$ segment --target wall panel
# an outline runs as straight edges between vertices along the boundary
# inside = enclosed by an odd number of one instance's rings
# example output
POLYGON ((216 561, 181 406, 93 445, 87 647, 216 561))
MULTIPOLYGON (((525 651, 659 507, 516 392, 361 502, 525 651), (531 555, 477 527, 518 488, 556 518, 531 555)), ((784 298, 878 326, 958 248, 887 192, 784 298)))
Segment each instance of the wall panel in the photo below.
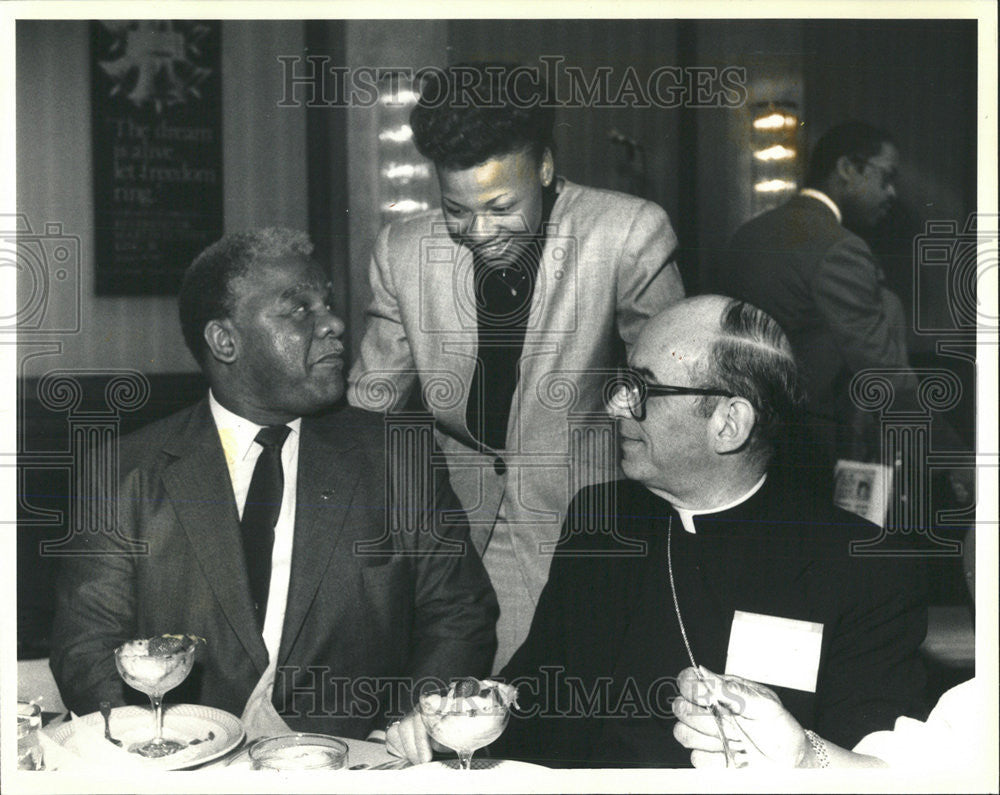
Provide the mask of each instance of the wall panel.
MULTIPOLYGON (((54 338, 61 346, 59 353, 31 358, 25 363, 24 375, 37 376, 53 368, 133 368, 149 373, 193 371, 196 367, 183 344, 173 297, 95 297, 94 292, 94 250, 87 27, 86 21, 20 21, 16 31, 17 107, 17 211, 26 216, 35 232, 54 222, 62 225, 63 233, 80 239, 80 333, 54 338)), ((226 231, 268 224, 283 224, 307 228, 304 108, 277 108, 283 85, 277 54, 302 52, 302 22, 224 22, 223 27, 223 89, 224 206, 226 231)), ((77 291, 54 289, 50 295, 51 320, 69 322, 76 311, 77 291)), ((29 351, 28 338, 24 338, 22 354, 29 351)), ((22 279, 21 290, 31 287, 22 279)))

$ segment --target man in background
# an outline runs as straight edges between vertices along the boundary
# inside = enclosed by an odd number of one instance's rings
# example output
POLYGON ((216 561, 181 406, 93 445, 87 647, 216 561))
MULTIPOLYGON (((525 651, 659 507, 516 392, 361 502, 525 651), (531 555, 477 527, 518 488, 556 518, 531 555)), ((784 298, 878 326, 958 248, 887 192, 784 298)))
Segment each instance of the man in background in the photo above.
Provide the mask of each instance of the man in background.
POLYGON ((849 384, 854 375, 865 368, 896 368, 898 387, 912 392, 917 382, 909 368, 906 346, 906 318, 899 298, 886 287, 884 274, 859 232, 870 229, 884 217, 895 199, 899 153, 889 134, 863 123, 851 122, 831 128, 813 147, 804 189, 786 204, 749 221, 736 232, 718 270, 714 291, 750 302, 773 316, 787 333, 801 367, 806 395, 802 459, 831 472, 837 459, 878 460, 877 440, 871 422, 865 434, 865 418, 851 403, 849 384))

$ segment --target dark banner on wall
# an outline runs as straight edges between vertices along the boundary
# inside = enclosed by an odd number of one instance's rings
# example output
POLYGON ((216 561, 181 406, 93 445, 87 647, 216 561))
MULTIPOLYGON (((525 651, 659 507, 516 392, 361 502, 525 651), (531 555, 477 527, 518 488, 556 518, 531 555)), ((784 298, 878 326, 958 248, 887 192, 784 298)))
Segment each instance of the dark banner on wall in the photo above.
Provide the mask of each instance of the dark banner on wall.
POLYGON ((91 23, 91 55, 96 243, 96 290, 99 295, 177 294, 183 270, 200 250, 221 235, 223 226, 220 45, 221 25, 218 21, 103 21, 91 23))

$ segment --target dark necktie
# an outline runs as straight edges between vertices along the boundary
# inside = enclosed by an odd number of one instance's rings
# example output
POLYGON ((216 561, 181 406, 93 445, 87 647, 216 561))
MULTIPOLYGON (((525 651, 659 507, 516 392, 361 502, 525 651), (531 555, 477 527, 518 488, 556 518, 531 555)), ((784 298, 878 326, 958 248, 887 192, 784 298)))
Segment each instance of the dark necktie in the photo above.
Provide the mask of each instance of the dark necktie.
POLYGON ((241 525, 243 547, 252 598, 256 609, 258 625, 262 629, 266 611, 270 579, 275 526, 281 509, 284 481, 281 460, 281 448, 290 430, 286 425, 262 427, 254 440, 263 447, 255 466, 244 507, 241 525))

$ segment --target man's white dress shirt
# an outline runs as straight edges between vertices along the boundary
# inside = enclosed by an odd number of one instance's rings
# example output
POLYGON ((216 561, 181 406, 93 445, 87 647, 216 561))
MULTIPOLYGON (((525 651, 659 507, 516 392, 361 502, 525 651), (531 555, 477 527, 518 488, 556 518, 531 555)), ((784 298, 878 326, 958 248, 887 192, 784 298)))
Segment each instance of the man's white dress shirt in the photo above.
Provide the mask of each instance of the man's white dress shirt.
MULTIPOLYGON (((296 504, 297 472, 301 417, 286 424, 291 430, 282 447, 281 458, 284 482, 281 509, 275 528, 270 581, 263 631, 263 637, 269 659, 268 666, 248 700, 244 715, 244 723, 252 722, 253 712, 265 704, 269 706, 274 683, 290 579, 296 504)), ((241 519, 257 459, 264 448, 253 440, 263 427, 237 415, 222 406, 209 391, 209 403, 225 456, 238 512, 241 519)))
POLYGON ((837 220, 838 224, 842 224, 842 214, 837 204, 827 195, 821 191, 811 188, 804 188, 799 191, 800 195, 807 196, 818 200, 825 204, 834 214, 837 220))

